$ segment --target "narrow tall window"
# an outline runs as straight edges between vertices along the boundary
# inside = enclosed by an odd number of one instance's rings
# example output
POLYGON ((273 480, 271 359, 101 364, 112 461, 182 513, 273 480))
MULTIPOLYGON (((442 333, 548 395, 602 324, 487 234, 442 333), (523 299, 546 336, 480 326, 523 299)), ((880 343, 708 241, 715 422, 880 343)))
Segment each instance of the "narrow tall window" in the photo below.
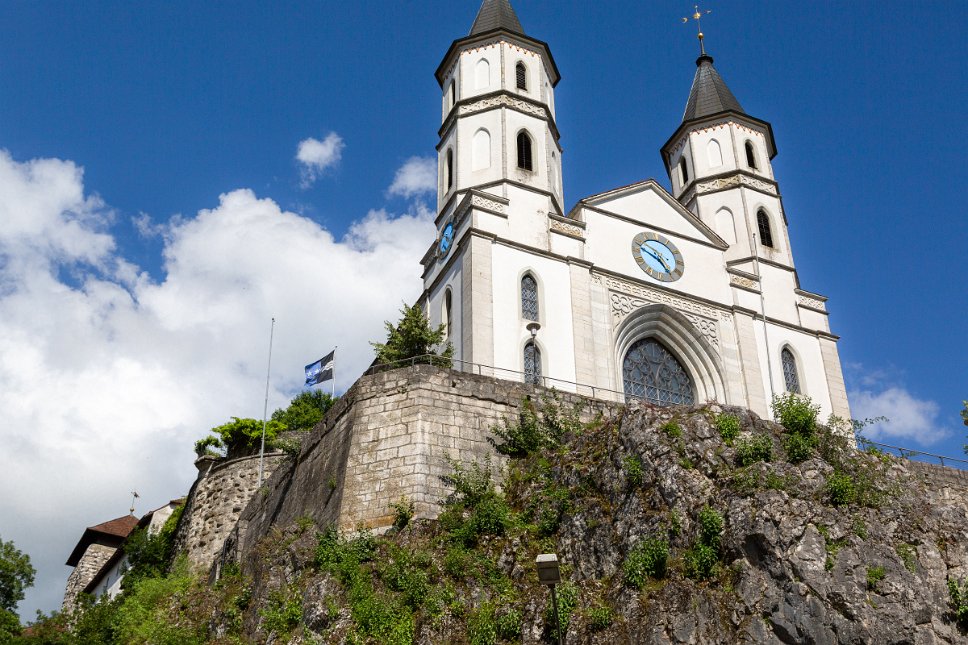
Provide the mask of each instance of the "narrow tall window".
POLYGON ((453 107, 456 102, 456 86, 455 81, 452 80, 450 84, 449 91, 449 107, 453 107))
POLYGON ((533 276, 526 274, 521 281, 521 299, 522 317, 527 320, 538 321, 539 317, 539 310, 537 284, 533 276))
POLYGON ((525 66, 522 62, 518 62, 515 67, 516 79, 516 88, 522 90, 527 90, 527 70, 525 66))
POLYGON ((541 356, 540 351, 533 341, 529 341, 525 346, 524 351, 524 368, 525 382, 529 384, 541 385, 541 356))
POLYGON ((786 391, 797 394, 801 394, 795 357, 788 348, 784 348, 781 353, 781 361, 786 391))
POLYGON ((517 167, 529 171, 533 171, 532 148, 532 144, 530 136, 526 132, 522 131, 517 135, 517 167))
POLYGON ((772 234, 769 217, 763 209, 760 209, 757 213, 757 221, 761 244, 768 247, 773 248, 774 244, 772 234))
POLYGON ((452 336, 452 293, 449 288, 445 293, 443 312, 443 321, 445 333, 445 340, 450 340, 452 336))
POLYGON ((752 169, 757 169, 756 160, 753 145, 749 140, 745 144, 745 148, 747 163, 748 167, 752 169))
POLYGON ((453 186, 453 150, 448 149, 446 157, 445 180, 446 191, 449 191, 453 186))
POLYGON ((681 185, 684 186, 688 183, 689 179, 688 171, 686 162, 685 157, 681 157, 679 165, 681 178, 681 185))

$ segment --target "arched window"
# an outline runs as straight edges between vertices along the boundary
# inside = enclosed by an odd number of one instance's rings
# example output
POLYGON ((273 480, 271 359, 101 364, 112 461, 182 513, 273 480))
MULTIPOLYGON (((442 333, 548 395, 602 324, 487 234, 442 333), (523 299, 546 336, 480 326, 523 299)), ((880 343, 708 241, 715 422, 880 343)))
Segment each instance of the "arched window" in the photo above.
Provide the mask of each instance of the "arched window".
POLYGON ((757 221, 761 244, 768 247, 773 248, 774 246, 769 216, 767 214, 762 208, 757 213, 757 221))
POLYGON ((684 186, 688 183, 689 179, 688 171, 686 162, 685 157, 681 157, 680 160, 679 165, 681 180, 681 185, 684 186))
POLYGON ((456 101, 456 85, 454 80, 452 80, 449 87, 448 96, 448 107, 451 108, 455 105, 456 101))
POLYGON ((796 359, 788 348, 784 348, 781 352, 781 361, 786 391, 797 394, 801 393, 796 363, 796 359))
POLYGON ((752 169, 757 169, 756 160, 753 145, 751 141, 746 141, 745 146, 746 158, 748 167, 752 169))
POLYGON ((539 317, 539 308, 537 286, 535 278, 528 273, 521 279, 521 305, 522 317, 527 320, 538 321, 539 317))
POLYGON ((735 225, 732 212, 728 208, 724 207, 716 211, 715 218, 716 230, 727 244, 732 245, 736 243, 735 225))
POLYGON ((523 62, 518 62, 515 67, 516 83, 517 89, 523 90, 527 90, 527 70, 523 62))
POLYGON ((524 348, 524 368, 525 382, 529 384, 541 385, 541 356, 540 351, 533 341, 529 341, 524 348))
POLYGON ((445 192, 450 190, 453 186, 453 151, 449 148, 446 153, 445 180, 445 192))
POLYGON ((715 168, 723 165, 723 159, 720 145, 716 139, 711 139, 707 145, 707 154, 710 168, 715 168))
POLYGON ((526 132, 522 131, 517 136, 517 164, 518 168, 530 171, 533 171, 532 146, 532 142, 530 137, 526 132))
POLYGON ((442 310, 442 321, 445 333, 445 340, 450 340, 452 335, 452 293, 450 289, 447 289, 445 293, 443 309, 442 310))
POLYGON ((637 341, 630 347, 623 360, 623 380, 626 399, 641 398, 659 406, 678 405, 694 404, 694 393, 691 379, 686 371, 676 358, 661 344, 655 338, 645 338, 637 341))
POLYGON ((490 167, 491 157, 490 135, 488 131, 482 128, 475 133, 472 144, 472 170, 481 170, 490 167))
POLYGON ((488 61, 482 58, 476 65, 475 70, 475 89, 486 89, 489 85, 490 74, 489 70, 490 66, 488 61))

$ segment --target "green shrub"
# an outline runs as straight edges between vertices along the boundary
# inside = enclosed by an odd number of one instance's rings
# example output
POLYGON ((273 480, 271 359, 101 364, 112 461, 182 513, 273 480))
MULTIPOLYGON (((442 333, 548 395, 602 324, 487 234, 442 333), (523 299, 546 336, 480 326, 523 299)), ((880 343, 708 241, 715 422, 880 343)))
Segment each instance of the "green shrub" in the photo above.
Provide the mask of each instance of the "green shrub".
POLYGON ((403 529, 408 526, 414 515, 415 509, 414 502, 401 495, 401 497, 398 502, 391 504, 390 507, 394 512, 394 516, 393 527, 398 531, 403 529))
POLYGON ((863 540, 867 540, 868 534, 866 524, 861 517, 855 517, 852 523, 852 529, 853 533, 863 540))
POLYGON ((787 460, 794 464, 798 464, 810 458, 816 444, 816 439, 812 436, 808 436, 798 433, 785 434, 782 441, 787 460))
POLYGON ((695 580, 704 580, 710 578, 714 572, 718 563, 719 555, 717 550, 709 545, 701 543, 697 543, 684 554, 685 570, 686 576, 695 580))
POLYGON ((672 438, 677 439, 682 437, 682 430, 680 426, 674 421, 669 421, 661 426, 660 430, 668 436, 672 438))
POLYGON ((968 628, 968 580, 963 580, 959 581, 952 578, 948 578, 947 583, 949 594, 949 601, 958 622, 964 628, 968 628))
POLYGON ((884 579, 885 575, 885 571, 884 566, 868 566, 866 572, 867 586, 868 590, 876 591, 878 583, 884 579))
POLYGON ((337 400, 330 394, 318 389, 303 390, 292 399, 287 407, 275 410, 271 416, 272 420, 280 422, 290 431, 309 431, 318 423, 337 400))
POLYGON ((917 560, 916 555, 916 550, 914 546, 909 544, 898 544, 896 550, 906 569, 913 573, 916 571, 916 564, 917 560))
POLYGON ((591 608, 588 613, 588 618, 589 626, 593 632, 602 631, 611 626, 614 621, 614 611, 610 606, 602 604, 591 608))
POLYGON ((769 435, 763 434, 756 434, 751 437, 737 441, 735 449, 737 462, 741 466, 746 466, 761 461, 770 462, 772 459, 772 452, 773 444, 772 439, 769 435))
POLYGON ((497 493, 490 472, 490 460, 485 460, 484 465, 474 462, 468 467, 452 462, 454 471, 451 475, 444 477, 444 481, 453 487, 454 491, 445 501, 445 509, 438 519, 451 540, 469 546, 476 545, 481 536, 490 535, 503 535, 513 521, 513 513, 504 498, 497 493))
POLYGON ((275 634, 277 638, 284 639, 301 623, 303 618, 301 598, 295 590, 285 589, 287 590, 273 590, 269 595, 266 607, 259 611, 263 619, 263 630, 267 633, 275 634))
POLYGON ((222 443, 220 439, 212 435, 210 435, 202 439, 196 441, 194 448, 197 456, 200 457, 208 455, 218 457, 223 456, 222 443))
POLYGON ((510 608, 502 612, 495 612, 495 626, 498 638, 508 641, 516 641, 520 639, 521 635, 523 621, 523 617, 520 611, 514 608, 510 608))
POLYGON ((666 573, 669 550, 668 541, 656 538, 652 538, 643 541, 636 545, 629 553, 623 565, 624 581, 627 586, 642 589, 648 578, 663 578, 666 573))
POLYGON ((716 416, 716 426, 723 441, 730 445, 740 432, 740 422, 737 416, 723 413, 716 416))
POLYGON ((819 405, 814 405, 809 398, 790 392, 773 396, 772 405, 775 419, 789 432, 802 435, 808 437, 813 435, 817 424, 817 419, 820 409, 819 405))
POLYGON ((828 495, 830 502, 835 506, 843 506, 851 503, 856 500, 856 488, 854 478, 848 474, 835 472, 828 479, 825 485, 825 490, 828 495))
POLYGON ((625 475, 629 488, 638 488, 642 484, 644 477, 642 462, 638 456, 634 455, 628 455, 623 460, 623 471, 625 475))
POLYGON ((719 549, 724 525, 723 518, 719 512, 705 505, 698 515, 699 535, 700 542, 717 550, 719 549))
POLYGON ((468 637, 471 645, 494 645, 497 640, 497 630, 495 622, 494 607, 492 603, 486 602, 476 609, 469 615, 467 623, 468 637))
MULTIPOLYGON (((559 620, 558 627, 558 632, 561 636, 561 641, 565 643, 565 635, 570 624, 570 619, 572 614, 577 606, 578 598, 578 588, 572 582, 565 582, 557 586, 557 593, 558 615, 559 620)), ((544 619, 546 630, 549 634, 554 634, 555 629, 553 608, 551 602, 549 602, 545 612, 544 619)))

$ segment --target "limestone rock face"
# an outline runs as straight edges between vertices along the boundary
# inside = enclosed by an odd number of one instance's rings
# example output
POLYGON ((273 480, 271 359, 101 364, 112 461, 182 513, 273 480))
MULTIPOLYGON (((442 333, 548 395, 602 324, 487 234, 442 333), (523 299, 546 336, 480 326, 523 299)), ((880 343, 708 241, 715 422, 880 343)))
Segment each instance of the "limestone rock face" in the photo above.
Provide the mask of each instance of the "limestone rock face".
MULTIPOLYGON (((498 595, 474 575, 456 576, 442 565, 451 549, 427 496, 408 531, 387 534, 375 561, 366 565, 377 593, 390 603, 398 592, 387 586, 387 554, 425 551, 429 584, 448 589, 460 610, 413 608, 414 643, 468 642, 469 619, 488 603, 502 612, 507 604, 520 614, 522 642, 548 642, 547 590, 537 584, 533 563, 536 553, 553 549, 561 560, 574 602, 566 643, 964 643, 968 637, 949 605, 948 578, 968 579, 968 478, 959 471, 854 450, 828 433, 803 463, 791 464, 784 451, 784 429, 747 411, 715 405, 673 409, 634 404, 627 408, 591 401, 597 421, 568 431, 558 446, 527 457, 495 456, 493 463, 505 466, 501 491, 519 522, 515 530, 482 539, 475 550, 509 586, 498 595), (665 541, 669 553, 667 574, 636 587, 626 583, 624 566, 631 553, 647 539, 665 541), (709 575, 696 574, 704 513, 719 517, 723 525, 709 575), (716 428, 718 414, 736 415, 741 425, 739 437, 727 443, 716 428), (769 460, 744 461, 740 454, 755 436, 769 450, 769 460), (850 493, 835 499, 831 484, 848 476, 850 493), (610 621, 594 620, 594 607, 612 611, 610 621)), ((356 495, 381 494, 379 481, 371 493, 342 485, 357 428, 370 428, 364 438, 373 455, 392 442, 369 412, 376 403, 391 422, 401 413, 374 390, 356 411, 352 400, 345 401, 334 431, 341 449, 316 452, 309 442, 297 460, 278 470, 265 497, 257 496, 240 518, 250 526, 243 549, 236 530, 221 557, 237 561, 253 583, 244 635, 259 641, 272 640, 261 612, 282 596, 301 598, 302 623, 285 637, 291 642, 342 642, 353 639, 354 615, 341 581, 311 565, 316 536, 307 526, 346 528, 340 518, 356 495)), ((428 372, 419 383, 401 382, 392 390, 415 420, 442 408, 461 409, 462 401, 480 403, 483 385, 476 380, 437 379, 428 372), (418 392, 420 403, 403 395, 418 392), (448 396, 432 396, 435 386, 448 396)), ((439 490, 441 461, 425 472, 424 490, 439 490)), ((429 443, 435 427, 414 422, 411 440, 429 443)), ((472 427, 476 459, 489 432, 479 420, 472 427)), ((519 411, 508 392, 498 401, 513 424, 519 411)), ((319 442, 331 431, 320 427, 311 440, 319 442)))

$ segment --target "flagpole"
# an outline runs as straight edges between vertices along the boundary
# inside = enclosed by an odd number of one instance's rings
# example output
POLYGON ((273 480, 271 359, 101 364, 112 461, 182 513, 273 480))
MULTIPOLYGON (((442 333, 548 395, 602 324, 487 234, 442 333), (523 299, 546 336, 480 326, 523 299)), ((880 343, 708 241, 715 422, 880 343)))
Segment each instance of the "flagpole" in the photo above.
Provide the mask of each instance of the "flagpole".
POLYGON ((338 346, 335 346, 333 352, 333 359, 332 382, 332 398, 335 399, 335 357, 338 346))
POLYGON ((265 441, 267 421, 267 412, 272 349, 275 320, 273 316, 271 323, 267 371, 265 394, 264 407, 263 424, 260 451, 260 455, 258 477, 258 484, 261 489, 263 480, 264 470, 264 457, 265 441))

